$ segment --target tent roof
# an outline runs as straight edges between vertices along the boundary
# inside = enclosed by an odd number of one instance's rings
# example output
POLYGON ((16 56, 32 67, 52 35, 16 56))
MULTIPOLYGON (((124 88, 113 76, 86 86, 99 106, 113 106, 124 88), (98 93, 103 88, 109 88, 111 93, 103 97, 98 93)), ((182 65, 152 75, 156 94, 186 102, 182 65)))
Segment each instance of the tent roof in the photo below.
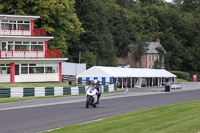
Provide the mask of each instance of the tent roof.
POLYGON ((169 72, 164 69, 152 69, 134 68, 126 68, 112 67, 94 66, 87 70, 77 75, 77 77, 141 77, 145 78, 158 77, 175 77, 177 76, 169 72))

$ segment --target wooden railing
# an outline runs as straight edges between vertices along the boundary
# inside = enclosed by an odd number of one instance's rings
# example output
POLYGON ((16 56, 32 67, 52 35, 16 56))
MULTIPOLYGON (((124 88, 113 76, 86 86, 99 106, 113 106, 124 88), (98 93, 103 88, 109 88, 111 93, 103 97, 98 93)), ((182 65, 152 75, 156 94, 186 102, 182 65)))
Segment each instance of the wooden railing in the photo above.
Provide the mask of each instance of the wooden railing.
POLYGON ((46 29, 44 28, 36 28, 32 29, 26 28, 20 28, 0 27, 0 35, 6 35, 21 36, 46 36, 46 29))
POLYGON ((4 50, 0 50, 0 58, 60 58, 61 52, 61 50, 45 50, 47 51, 39 50, 10 50, 6 51, 4 50))

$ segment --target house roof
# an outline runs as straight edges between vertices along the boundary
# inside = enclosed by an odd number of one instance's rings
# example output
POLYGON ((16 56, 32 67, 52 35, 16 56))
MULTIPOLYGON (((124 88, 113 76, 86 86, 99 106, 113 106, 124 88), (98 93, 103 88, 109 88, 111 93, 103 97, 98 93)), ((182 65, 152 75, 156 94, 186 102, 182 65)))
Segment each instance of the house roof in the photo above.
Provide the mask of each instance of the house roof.
POLYGON ((155 49, 158 47, 161 47, 164 51, 165 52, 166 52, 160 43, 156 42, 149 42, 151 43, 148 42, 149 45, 146 53, 157 53, 159 52, 155 49))
POLYGON ((28 20, 26 21, 34 20, 40 18, 40 16, 36 16, 24 15, 12 15, 0 14, 0 19, 3 20, 3 19, 8 20, 28 20))
POLYGON ((77 75, 77 77, 124 77, 124 78, 128 77, 132 77, 139 78, 137 77, 145 78, 149 78, 156 77, 154 78, 162 77, 166 77, 164 78, 171 77, 175 77, 177 76, 173 74, 164 69, 153 69, 135 68, 126 68, 112 67, 94 66, 89 69, 77 75))
POLYGON ((0 34, 0 38, 1 40, 16 41, 37 41, 35 40, 40 41, 48 41, 54 38, 53 36, 9 36, 11 35, 5 36, 3 35, 2 37, 0 34))

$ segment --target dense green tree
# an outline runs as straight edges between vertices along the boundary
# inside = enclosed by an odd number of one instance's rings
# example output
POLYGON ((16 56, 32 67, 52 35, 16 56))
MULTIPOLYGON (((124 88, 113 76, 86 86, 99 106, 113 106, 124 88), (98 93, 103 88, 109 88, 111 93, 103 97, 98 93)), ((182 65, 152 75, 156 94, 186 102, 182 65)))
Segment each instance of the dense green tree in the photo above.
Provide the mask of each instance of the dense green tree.
POLYGON ((113 36, 110 31, 109 26, 109 2, 113 3, 112 2, 112 1, 105 2, 101 0, 95 0, 91 1, 85 0, 76 0, 76 7, 78 16, 80 20, 83 24, 83 28, 85 29, 85 33, 80 37, 80 45, 82 46, 76 46, 72 48, 73 50, 73 48, 77 49, 77 51, 87 51, 92 52, 96 59, 96 63, 94 64, 101 65, 105 65, 103 66, 109 65, 111 66, 116 65, 115 56, 116 58, 116 48, 115 48, 113 36))
POLYGON ((47 29, 48 35, 54 36, 56 38, 55 39, 49 42, 49 48, 54 49, 62 49, 62 56, 66 56, 67 52, 67 48, 70 42, 70 40, 75 40, 79 39, 79 35, 85 31, 81 28, 81 24, 79 20, 76 15, 74 6, 75 2, 74 0, 27 0, 8 0, 10 1, 5 0, 1 0, 0 5, 0 13, 3 14, 9 14, 30 15, 37 15, 41 17, 41 19, 36 20, 35 23, 36 27, 48 28, 47 29))
POLYGON ((135 59, 137 62, 139 59, 139 67, 141 67, 141 58, 145 53, 148 49, 147 49, 149 44, 147 42, 148 38, 147 40, 148 37, 146 36, 142 36, 139 34, 136 35, 136 40, 132 46, 131 47, 131 52, 132 52, 135 59))
POLYGON ((166 51, 165 58, 165 67, 169 70, 196 71, 200 71, 200 22, 200 0, 174 0, 174 3, 168 3, 163 0, 94 0, 26 0, 0 0, 0 13, 5 14, 37 15, 42 17, 36 21, 36 27, 40 27, 47 28, 48 35, 52 35, 56 38, 49 42, 49 48, 56 49, 62 49, 62 55, 69 57, 69 61, 74 62, 79 62, 79 52, 81 52, 81 62, 87 63, 87 67, 90 67, 94 65, 115 66, 116 64, 115 58, 126 56, 128 51, 130 51, 130 43, 133 47, 138 60, 142 54, 145 47, 145 42, 149 42, 159 37, 162 45, 166 51), (148 36, 147 40, 142 38, 148 36))

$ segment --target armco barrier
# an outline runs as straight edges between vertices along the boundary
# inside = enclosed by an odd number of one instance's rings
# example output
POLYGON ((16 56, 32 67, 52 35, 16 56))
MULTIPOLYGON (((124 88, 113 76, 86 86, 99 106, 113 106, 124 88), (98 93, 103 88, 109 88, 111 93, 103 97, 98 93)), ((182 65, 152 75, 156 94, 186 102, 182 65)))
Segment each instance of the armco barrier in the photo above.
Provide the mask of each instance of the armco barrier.
POLYGON ((79 94, 84 94, 85 92, 85 86, 81 86, 77 87, 79 88, 79 94))
POLYGON ((109 88, 107 84, 106 86, 103 86, 103 92, 108 92, 109 91, 108 88, 109 88))
POLYGON ((54 87, 45 87, 45 96, 53 96, 54 94, 54 87))
MULTIPOLYGON (((88 86, 76 86, 74 87, 26 87, 22 88, 24 87, 1 88, 0 89, 0 98, 7 97, 22 97, 37 96, 35 97, 42 96, 50 96, 67 95, 75 95, 84 94, 88 86)), ((109 92, 113 91, 117 89, 115 85, 113 84, 111 85, 102 86, 102 92, 109 92)))
POLYGON ((63 87, 63 95, 71 95, 71 87, 63 87))
POLYGON ((26 97, 30 96, 34 96, 35 93, 34 90, 35 92, 34 88, 23 88, 23 96, 26 97))
POLYGON ((63 95, 63 87, 54 87, 54 95, 56 96, 63 95))
POLYGON ((35 96, 45 96, 45 87, 35 87, 35 96))
POLYGON ((1 88, 0 91, 0 97, 10 97, 10 88, 1 88))

